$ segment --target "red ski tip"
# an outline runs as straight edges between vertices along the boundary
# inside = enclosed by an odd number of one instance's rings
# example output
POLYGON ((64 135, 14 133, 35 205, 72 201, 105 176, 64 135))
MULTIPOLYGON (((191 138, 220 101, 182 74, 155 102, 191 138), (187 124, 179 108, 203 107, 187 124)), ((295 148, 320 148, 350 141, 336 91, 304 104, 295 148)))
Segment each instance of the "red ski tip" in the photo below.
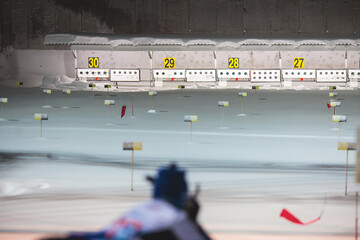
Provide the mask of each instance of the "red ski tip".
POLYGON ((321 217, 320 216, 317 218, 311 221, 304 223, 301 221, 295 216, 287 210, 285 209, 283 209, 280 215, 280 217, 282 217, 293 223, 301 225, 308 225, 318 221, 321 217))

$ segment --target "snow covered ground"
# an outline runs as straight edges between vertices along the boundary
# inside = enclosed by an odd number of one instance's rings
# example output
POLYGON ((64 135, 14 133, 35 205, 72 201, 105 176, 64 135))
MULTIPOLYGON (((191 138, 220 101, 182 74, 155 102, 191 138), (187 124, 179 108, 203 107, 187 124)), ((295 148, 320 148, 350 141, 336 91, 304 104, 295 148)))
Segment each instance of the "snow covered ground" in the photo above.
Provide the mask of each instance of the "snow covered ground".
MULTIPOLYGON (((319 239, 323 237, 337 239, 352 239, 355 227, 355 208, 354 193, 360 189, 354 182, 355 152, 349 152, 349 196, 344 196, 346 152, 337 150, 338 134, 338 125, 331 122, 332 109, 325 107, 329 99, 327 90, 300 91, 290 90, 256 90, 246 90, 248 94, 244 102, 245 116, 238 116, 241 112, 241 100, 238 96, 239 89, 191 89, 168 91, 159 91, 154 100, 155 113, 147 113, 152 107, 151 97, 145 92, 108 92, 72 91, 67 101, 61 91, 54 90, 48 97, 48 108, 44 108, 45 96, 40 88, 15 88, 0 86, 0 97, 8 97, 8 103, 4 104, 3 118, 0 122, 0 202, 0 232, 64 232, 72 230, 98 230, 136 204, 150 198, 151 186, 143 180, 146 175, 153 175, 158 167, 174 161, 187 170, 191 189, 198 183, 202 189, 200 199, 202 206, 200 220, 208 231, 219 239, 268 239, 272 236, 290 236, 303 239, 319 239), (144 150, 135 152, 134 192, 130 192, 131 164, 131 152, 121 150, 124 141, 142 141, 144 150), (324 210, 321 221, 308 226, 295 225, 279 217, 282 208, 286 208, 305 222, 316 218, 324 210), (50 120, 43 121, 42 136, 40 138, 40 122, 33 119, 35 113, 47 113, 50 120), (198 115, 200 121, 192 124, 192 141, 190 141, 190 124, 184 121, 184 115, 198 115), (219 100, 229 101, 230 105, 224 109, 224 122, 222 125, 222 108, 217 106, 219 100), (117 102, 111 109, 108 120, 109 107, 103 104, 105 99, 112 99, 117 102), (127 106, 125 118, 119 118, 122 104, 127 106), (132 104, 135 112, 132 117, 132 104)), ((336 113, 348 116, 348 121, 341 124, 341 141, 356 142, 356 130, 360 125, 360 95, 358 90, 339 90, 339 100, 342 104, 336 113)))

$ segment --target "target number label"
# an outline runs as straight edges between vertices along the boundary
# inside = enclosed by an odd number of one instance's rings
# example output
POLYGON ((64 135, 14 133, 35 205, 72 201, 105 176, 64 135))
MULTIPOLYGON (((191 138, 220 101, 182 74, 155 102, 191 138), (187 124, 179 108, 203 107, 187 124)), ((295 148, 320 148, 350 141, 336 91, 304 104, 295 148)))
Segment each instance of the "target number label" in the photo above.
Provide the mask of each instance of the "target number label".
POLYGON ((164 58, 164 68, 168 69, 172 69, 175 68, 175 58, 164 58))
POLYGON ((304 68, 304 64, 305 60, 303 57, 298 57, 300 58, 294 58, 293 61, 293 68, 298 69, 302 69, 304 68))
POLYGON ((228 68, 239 68, 239 58, 229 58, 228 61, 228 68))
POLYGON ((88 60, 88 67, 91 68, 98 68, 99 66, 99 58, 97 57, 89 57, 88 60))

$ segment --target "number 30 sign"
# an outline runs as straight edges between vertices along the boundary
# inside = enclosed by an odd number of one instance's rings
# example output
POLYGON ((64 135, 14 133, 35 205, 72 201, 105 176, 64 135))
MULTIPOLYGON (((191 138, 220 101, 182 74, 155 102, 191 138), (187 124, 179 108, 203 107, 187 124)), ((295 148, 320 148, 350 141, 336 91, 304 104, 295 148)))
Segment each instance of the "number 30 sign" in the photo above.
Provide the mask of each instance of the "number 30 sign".
POLYGON ((98 68, 99 66, 99 58, 97 57, 89 57, 88 60, 88 67, 91 68, 98 68))

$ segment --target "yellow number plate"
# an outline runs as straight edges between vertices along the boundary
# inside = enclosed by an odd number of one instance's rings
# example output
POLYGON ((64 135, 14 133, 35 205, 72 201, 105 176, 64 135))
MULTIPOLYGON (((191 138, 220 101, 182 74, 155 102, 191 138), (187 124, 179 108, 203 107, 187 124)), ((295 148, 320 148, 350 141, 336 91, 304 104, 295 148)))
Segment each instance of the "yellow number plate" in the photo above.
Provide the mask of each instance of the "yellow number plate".
POLYGON ((99 66, 99 58, 97 57, 89 57, 88 60, 88 67, 91 68, 98 68, 99 66))
POLYGON ((229 58, 228 61, 228 68, 239 68, 239 58, 229 58))
POLYGON ((175 68, 175 58, 164 58, 164 68, 168 69, 172 69, 175 68))
POLYGON ((294 58, 293 61, 293 68, 297 69, 301 69, 305 67, 304 66, 305 59, 302 57, 298 58, 294 58))

